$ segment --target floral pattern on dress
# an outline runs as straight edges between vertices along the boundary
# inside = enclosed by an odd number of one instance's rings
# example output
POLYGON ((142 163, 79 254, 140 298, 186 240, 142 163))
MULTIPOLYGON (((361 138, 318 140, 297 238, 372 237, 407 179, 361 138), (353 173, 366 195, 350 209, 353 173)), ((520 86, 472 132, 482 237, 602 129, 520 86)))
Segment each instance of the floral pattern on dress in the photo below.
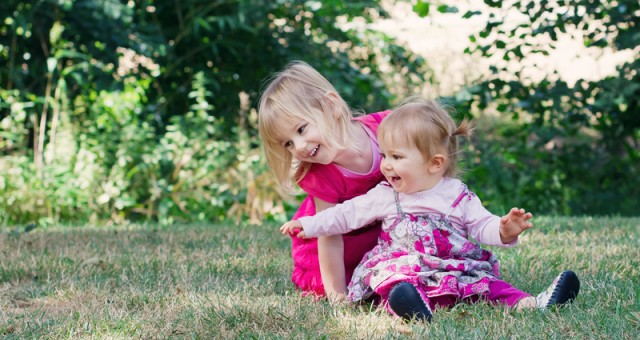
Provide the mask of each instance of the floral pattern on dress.
MULTIPOLYGON (((427 297, 450 295, 455 298, 463 299, 475 295, 488 293, 490 281, 499 278, 499 269, 496 257, 490 252, 469 240, 452 226, 447 215, 417 215, 404 213, 400 206, 397 193, 395 193, 398 214, 393 224, 384 226, 377 245, 363 257, 362 261, 355 270, 348 288, 350 300, 357 301, 369 298, 375 293, 386 299, 391 289, 399 282, 408 282, 420 288, 427 297)), ((465 189, 451 207, 455 208, 464 196, 471 197, 472 193, 465 189)))

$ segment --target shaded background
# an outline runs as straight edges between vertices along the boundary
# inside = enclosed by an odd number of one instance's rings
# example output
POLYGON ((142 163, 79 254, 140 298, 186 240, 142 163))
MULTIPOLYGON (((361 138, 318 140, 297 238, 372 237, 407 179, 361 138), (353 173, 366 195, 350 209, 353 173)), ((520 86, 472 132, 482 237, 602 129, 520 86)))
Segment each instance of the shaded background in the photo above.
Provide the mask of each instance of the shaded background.
MULTIPOLYGON (((640 4, 636 1, 487 1, 483 4, 455 1, 351 1, 55 0, 23 1, 7 0, 0 2, 0 225, 68 223, 121 223, 129 221, 155 221, 165 224, 200 221, 248 221, 253 223, 290 216, 296 200, 279 192, 262 156, 257 136, 255 107, 266 78, 295 58, 305 60, 323 73, 355 109, 366 113, 390 108, 410 94, 422 93, 456 108, 456 118, 473 117, 479 127, 463 158, 464 180, 496 214, 512 206, 523 206, 537 214, 585 215, 637 215, 640 192, 639 100, 640 4), (400 8, 412 15, 416 31, 439 32, 444 21, 474 23, 463 39, 457 37, 450 50, 425 53, 414 46, 429 46, 429 35, 415 36, 404 43, 398 32, 383 25, 400 8), (569 80, 538 57, 556 56, 569 40, 580 43, 596 61, 617 53, 625 58, 607 59, 610 71, 589 70, 569 80), (453 67, 461 60, 465 68, 453 67)), ((574 63, 588 69, 594 65, 578 58, 574 63)))

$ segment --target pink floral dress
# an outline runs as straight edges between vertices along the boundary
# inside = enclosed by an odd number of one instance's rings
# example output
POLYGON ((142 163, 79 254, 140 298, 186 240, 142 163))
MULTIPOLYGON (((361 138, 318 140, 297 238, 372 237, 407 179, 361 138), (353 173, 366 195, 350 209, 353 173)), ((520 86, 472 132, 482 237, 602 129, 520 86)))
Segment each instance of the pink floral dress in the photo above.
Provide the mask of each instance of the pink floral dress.
POLYGON ((403 212, 398 199, 398 193, 394 191, 397 213, 395 221, 388 226, 384 226, 377 245, 365 255, 360 264, 355 270, 348 288, 350 300, 357 301, 369 298, 375 293, 386 299, 391 289, 399 282, 410 282, 429 298, 448 295, 455 298, 463 299, 474 295, 487 293, 489 289, 488 285, 490 281, 499 278, 499 269, 496 257, 490 252, 481 248, 455 229, 449 220, 449 215, 465 197, 471 198, 476 195, 465 188, 453 203, 448 213, 440 215, 414 215, 403 212))

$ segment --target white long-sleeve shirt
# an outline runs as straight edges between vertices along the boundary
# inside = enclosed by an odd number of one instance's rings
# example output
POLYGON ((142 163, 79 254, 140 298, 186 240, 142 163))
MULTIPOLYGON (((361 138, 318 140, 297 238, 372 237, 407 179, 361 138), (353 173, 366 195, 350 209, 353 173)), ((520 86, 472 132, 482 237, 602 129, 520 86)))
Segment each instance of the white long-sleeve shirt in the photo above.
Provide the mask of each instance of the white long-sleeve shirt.
MULTIPOLYGON (((482 204, 478 197, 471 192, 466 196, 452 209, 453 204, 463 191, 467 190, 465 185, 458 179, 444 178, 431 189, 410 194, 399 193, 399 201, 403 212, 415 215, 425 215, 430 214, 440 216, 449 214, 449 219, 456 230, 466 237, 470 237, 483 244, 498 246, 512 246, 517 243, 517 239, 509 244, 503 244, 499 234, 500 217, 489 212, 482 204)), ((337 234, 343 234, 367 225, 374 220, 382 220, 382 227, 385 232, 396 219, 397 211, 393 188, 388 184, 383 182, 364 194, 313 215, 299 218, 307 237, 314 237, 337 234)))

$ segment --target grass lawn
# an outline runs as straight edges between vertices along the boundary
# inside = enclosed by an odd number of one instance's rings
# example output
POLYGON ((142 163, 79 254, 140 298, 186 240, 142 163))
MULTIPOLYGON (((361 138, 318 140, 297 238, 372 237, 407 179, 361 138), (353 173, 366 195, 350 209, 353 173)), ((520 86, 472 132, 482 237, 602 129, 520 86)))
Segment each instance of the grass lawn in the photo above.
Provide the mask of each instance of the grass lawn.
POLYGON ((275 223, 262 226, 204 225, 175 226, 168 228, 152 226, 104 227, 67 227, 38 229, 25 233, 6 228, 0 230, 0 337, 5 338, 358 338, 523 338, 600 338, 637 339, 640 332, 640 218, 566 218, 536 217, 534 229, 527 231, 514 249, 490 248, 499 256, 503 279, 523 290, 537 294, 563 269, 573 269, 581 279, 581 292, 574 304, 566 308, 546 311, 514 312, 484 303, 457 306, 451 309, 436 311, 432 324, 404 323, 370 307, 335 306, 300 295, 289 281, 291 266, 289 239, 279 234, 275 223))

